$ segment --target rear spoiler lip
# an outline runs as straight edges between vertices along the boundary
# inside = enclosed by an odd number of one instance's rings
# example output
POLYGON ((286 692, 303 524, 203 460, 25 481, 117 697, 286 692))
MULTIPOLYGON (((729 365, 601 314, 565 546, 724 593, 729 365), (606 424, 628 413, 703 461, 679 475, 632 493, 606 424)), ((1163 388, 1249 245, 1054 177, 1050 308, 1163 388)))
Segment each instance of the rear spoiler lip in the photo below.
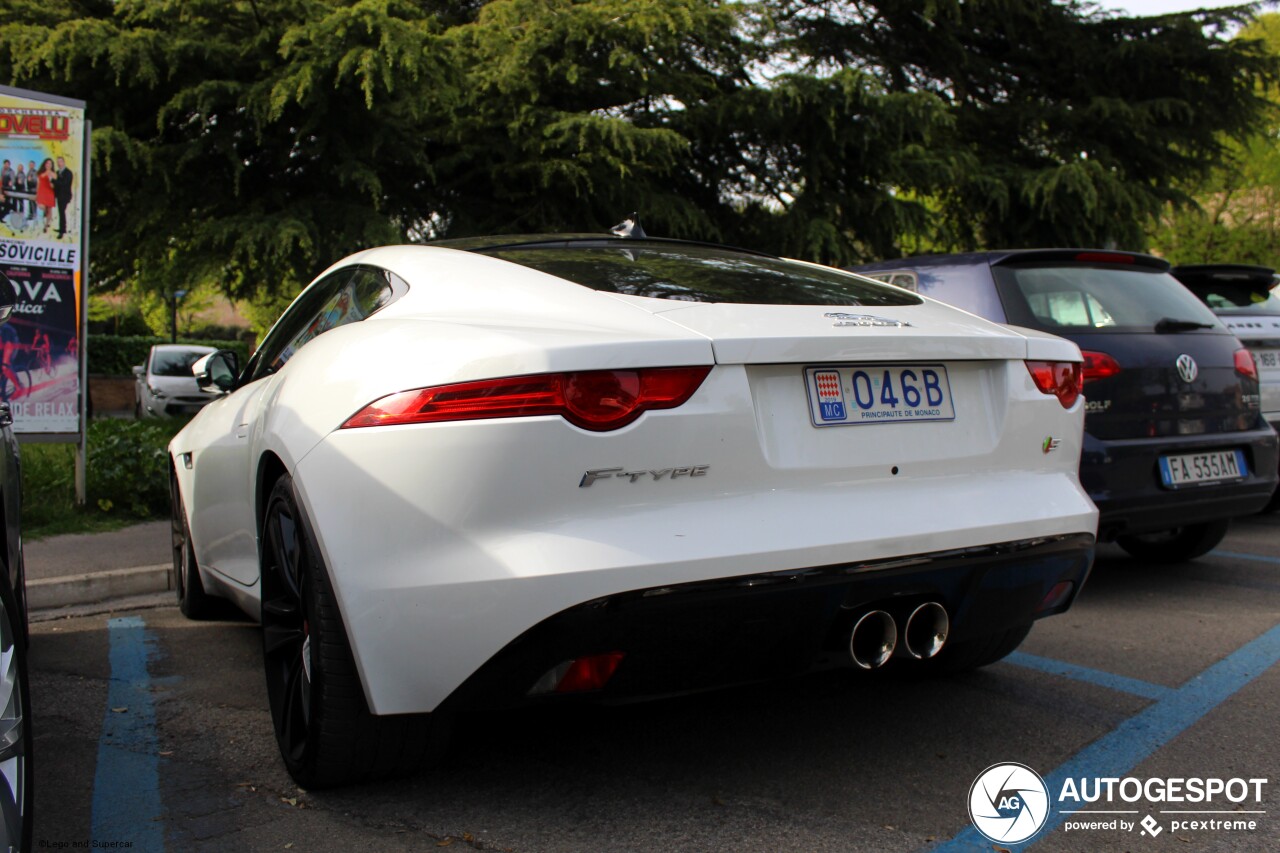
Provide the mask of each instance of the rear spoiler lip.
POLYGON ((1109 258, 1114 258, 1114 263, 1163 272, 1172 270, 1169 262, 1161 258, 1147 254, 1117 250, 1075 248, 1073 249, 1032 249, 990 253, 990 265, 995 266, 1009 266, 1058 262, 1073 264, 1077 263, 1094 265, 1107 263, 1109 258))
POLYGON ((1253 292, 1265 294, 1271 291, 1278 283, 1275 270, 1264 266, 1237 264, 1202 264, 1198 265, 1182 265, 1172 268, 1171 273, 1186 286, 1228 283, 1245 287, 1253 292))

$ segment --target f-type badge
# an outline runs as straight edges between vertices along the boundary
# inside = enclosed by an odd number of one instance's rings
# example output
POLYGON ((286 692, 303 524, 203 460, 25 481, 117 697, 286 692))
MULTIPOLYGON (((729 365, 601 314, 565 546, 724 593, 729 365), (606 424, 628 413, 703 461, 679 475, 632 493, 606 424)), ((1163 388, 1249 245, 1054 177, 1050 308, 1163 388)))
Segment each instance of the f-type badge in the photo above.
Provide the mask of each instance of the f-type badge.
POLYGON ((693 465, 695 466, 679 467, 653 470, 645 469, 630 471, 619 467, 589 470, 584 473, 579 484, 580 488, 589 487, 598 480, 613 478, 617 480, 628 479, 632 484, 641 479, 650 479, 654 481, 660 481, 664 479, 673 480, 684 476, 693 477, 705 476, 709 469, 709 465, 693 465))
POLYGON ((842 313, 824 313, 825 317, 835 319, 833 325, 837 327, 908 327, 912 324, 903 321, 888 319, 871 315, 842 313))

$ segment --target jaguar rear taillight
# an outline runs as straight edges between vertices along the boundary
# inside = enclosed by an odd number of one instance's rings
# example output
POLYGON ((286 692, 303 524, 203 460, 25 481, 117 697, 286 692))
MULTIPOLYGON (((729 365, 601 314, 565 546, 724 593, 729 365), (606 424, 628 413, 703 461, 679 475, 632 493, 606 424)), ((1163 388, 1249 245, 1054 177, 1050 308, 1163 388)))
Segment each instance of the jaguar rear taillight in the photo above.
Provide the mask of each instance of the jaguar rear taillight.
POLYGON ((1258 381, 1259 377, 1256 364, 1252 354, 1246 349, 1242 348, 1235 351, 1233 357, 1235 372, 1249 379, 1258 381))
POLYGON ((1064 408, 1070 408, 1079 397, 1082 384, 1081 364, 1077 362, 1027 361, 1025 363, 1038 389, 1044 394, 1056 396, 1064 408))
POLYGON ((510 377, 430 387, 395 393, 374 401, 347 420, 341 428, 350 428, 503 418, 558 415, 578 427, 594 431, 610 431, 634 422, 644 411, 675 408, 686 402, 696 391, 710 371, 711 366, 695 366, 571 372, 510 377))
POLYGON ((1122 371, 1119 364, 1113 357, 1106 353, 1087 351, 1082 351, 1083 361, 1083 381, 1087 383, 1117 375, 1122 371))

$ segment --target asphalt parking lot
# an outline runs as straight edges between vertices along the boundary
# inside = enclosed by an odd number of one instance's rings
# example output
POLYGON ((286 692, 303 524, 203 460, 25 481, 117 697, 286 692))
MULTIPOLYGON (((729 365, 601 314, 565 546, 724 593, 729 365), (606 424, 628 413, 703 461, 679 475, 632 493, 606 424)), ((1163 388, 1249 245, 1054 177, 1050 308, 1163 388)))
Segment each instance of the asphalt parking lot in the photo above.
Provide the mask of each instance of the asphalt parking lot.
POLYGON ((974 779, 993 763, 1017 762, 1038 771, 1055 797, 1067 780, 1119 779, 1267 780, 1238 803, 1222 792, 1210 802, 1081 802, 1075 815, 1056 808, 1025 850, 1280 850, 1280 742, 1280 516, 1240 520, 1218 551, 1192 563, 1145 567, 1107 546, 1075 608, 1039 624, 1015 657, 976 673, 932 681, 851 680, 840 673, 631 706, 476 715, 460 724, 448 755, 413 779, 338 791, 301 792, 283 770, 271 732, 256 627, 241 620, 191 624, 170 605, 33 623, 31 667, 37 779, 36 848, 167 850, 417 850, 452 847, 511 851, 720 850, 942 851, 1024 849, 1024 845, 995 845, 975 832, 966 809, 974 779))

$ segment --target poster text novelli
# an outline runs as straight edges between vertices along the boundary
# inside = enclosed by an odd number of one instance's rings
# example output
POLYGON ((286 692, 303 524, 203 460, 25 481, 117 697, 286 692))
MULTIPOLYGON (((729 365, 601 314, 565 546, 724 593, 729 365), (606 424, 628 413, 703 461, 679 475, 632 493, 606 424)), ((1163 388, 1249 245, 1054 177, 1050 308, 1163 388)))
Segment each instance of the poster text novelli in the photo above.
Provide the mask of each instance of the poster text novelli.
POLYGON ((1240 804, 1252 796, 1253 802, 1260 802, 1268 779, 1262 778, 1243 779, 1193 778, 1151 778, 1144 780, 1131 777, 1121 778, 1081 778, 1066 778, 1058 798, 1060 802, 1114 802, 1118 800, 1128 803, 1140 801, 1171 803, 1212 803, 1216 797, 1240 804))
POLYGON ((71 134, 71 118, 63 111, 49 110, 9 109, 0 111, 0 134, 11 135, 20 139, 26 137, 45 139, 66 140, 71 134))

